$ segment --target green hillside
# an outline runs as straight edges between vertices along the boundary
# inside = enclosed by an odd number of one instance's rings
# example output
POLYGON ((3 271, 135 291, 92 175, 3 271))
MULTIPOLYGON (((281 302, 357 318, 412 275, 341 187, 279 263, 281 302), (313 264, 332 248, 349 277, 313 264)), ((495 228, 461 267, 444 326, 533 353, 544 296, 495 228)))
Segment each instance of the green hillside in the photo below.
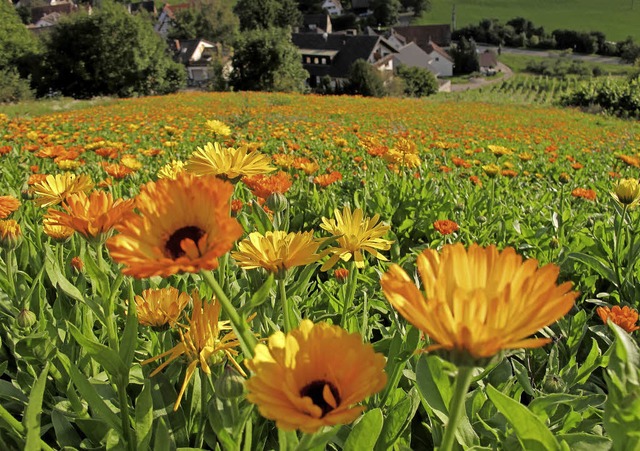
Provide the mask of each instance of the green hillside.
POLYGON ((423 24, 438 23, 450 23, 454 3, 456 10, 456 26, 460 28, 469 24, 475 24, 483 18, 496 18, 504 22, 516 17, 524 17, 534 22, 535 26, 544 26, 547 31, 561 28, 582 31, 602 31, 609 40, 617 41, 632 36, 636 41, 640 40, 640 1, 629 0, 470 0, 432 0, 432 11, 424 15, 418 22, 423 24))

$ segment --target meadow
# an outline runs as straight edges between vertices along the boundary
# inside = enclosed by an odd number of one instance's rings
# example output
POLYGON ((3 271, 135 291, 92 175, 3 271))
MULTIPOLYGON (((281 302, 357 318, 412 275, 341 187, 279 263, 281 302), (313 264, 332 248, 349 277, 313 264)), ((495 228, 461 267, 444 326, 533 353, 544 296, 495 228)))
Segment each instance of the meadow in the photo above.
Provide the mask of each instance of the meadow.
POLYGON ((488 103, 451 95, 422 100, 255 93, 185 93, 177 95, 119 100, 87 108, 41 115, 0 109, 0 259, 0 442, 9 449, 162 449, 281 450, 432 449, 620 450, 640 447, 639 325, 640 271, 639 212, 640 123, 538 104, 488 103))
POLYGON ((504 23, 513 18, 522 17, 531 21, 537 26, 543 26, 548 33, 556 29, 566 29, 585 32, 596 31, 604 32, 608 40, 621 41, 630 36, 637 42, 640 38, 637 24, 640 19, 640 6, 632 0, 612 0, 605 3, 597 0, 538 0, 534 1, 486 0, 482 1, 468 0, 432 0, 432 11, 423 15, 418 23, 430 24, 441 23, 451 23, 453 6, 455 3, 456 19, 456 29, 471 24, 478 24, 479 18, 498 19, 504 23))

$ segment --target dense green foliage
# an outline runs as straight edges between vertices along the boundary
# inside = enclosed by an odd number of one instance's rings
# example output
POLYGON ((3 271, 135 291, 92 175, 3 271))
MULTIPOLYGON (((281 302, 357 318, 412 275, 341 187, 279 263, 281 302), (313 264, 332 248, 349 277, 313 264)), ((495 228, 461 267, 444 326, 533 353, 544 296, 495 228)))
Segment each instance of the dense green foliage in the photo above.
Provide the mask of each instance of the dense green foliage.
POLYGON ((239 18, 241 30, 267 29, 273 27, 278 28, 295 27, 301 24, 302 20, 302 15, 297 6, 295 0, 238 0, 234 9, 234 11, 239 18))
POLYGON ((291 42, 289 31, 277 28, 251 30, 242 34, 236 43, 232 63, 234 69, 231 75, 231 84, 237 90, 288 91, 303 91, 308 74, 302 67, 302 62, 297 49, 291 42))
POLYGON ((618 116, 640 118, 640 75, 625 81, 608 79, 588 82, 582 84, 577 88, 563 97, 562 102, 565 105, 601 110, 618 116))
POLYGON ((400 66, 397 71, 398 75, 404 82, 404 94, 410 97, 420 97, 432 95, 438 92, 438 82, 433 73, 426 69, 417 67, 400 66))
POLYGON ((398 19, 401 7, 400 0, 372 0, 370 6, 373 13, 372 18, 371 25, 376 26, 385 26, 383 27, 394 25, 398 19))
POLYGON ((450 49, 450 53, 454 61, 454 74, 467 74, 479 71, 479 61, 477 49, 475 42, 473 40, 469 40, 464 37, 461 37, 457 44, 450 49))
POLYGON ((198 0, 192 7, 178 12, 167 37, 171 39, 205 39, 214 42, 231 43, 236 39, 239 26, 239 18, 234 14, 232 5, 230 1, 208 0, 198 0))
POLYGON ((141 16, 132 16, 120 5, 107 0, 91 15, 78 13, 59 23, 52 32, 47 42, 44 73, 40 85, 42 89, 52 89, 76 98, 86 98, 103 95, 114 95, 123 97, 135 95, 162 94, 173 92, 183 86, 185 78, 184 68, 171 59, 166 43, 155 33, 150 23, 141 16))
POLYGON ((345 89, 348 94, 352 94, 365 96, 380 97, 385 95, 386 91, 384 87, 383 82, 377 70, 364 60, 362 59, 357 59, 350 68, 348 83, 345 89))

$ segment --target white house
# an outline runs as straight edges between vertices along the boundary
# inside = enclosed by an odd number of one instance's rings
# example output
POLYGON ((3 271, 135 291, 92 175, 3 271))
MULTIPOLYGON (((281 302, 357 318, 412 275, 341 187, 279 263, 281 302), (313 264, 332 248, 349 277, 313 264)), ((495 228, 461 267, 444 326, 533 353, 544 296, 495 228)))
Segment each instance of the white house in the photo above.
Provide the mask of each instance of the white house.
POLYGON ((454 63, 452 58, 446 51, 436 44, 430 41, 426 49, 426 52, 428 56, 428 64, 427 68, 438 77, 449 77, 453 75, 453 69, 454 63))
POLYGON ((324 0, 324 1, 321 7, 331 15, 341 15, 343 11, 343 9, 340 0, 324 0))

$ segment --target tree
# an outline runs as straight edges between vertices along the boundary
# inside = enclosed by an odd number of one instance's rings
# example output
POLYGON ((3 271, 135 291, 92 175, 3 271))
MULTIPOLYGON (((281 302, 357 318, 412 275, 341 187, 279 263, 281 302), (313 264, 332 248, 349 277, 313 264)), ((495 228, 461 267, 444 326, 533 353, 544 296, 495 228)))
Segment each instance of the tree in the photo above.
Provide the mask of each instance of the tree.
POLYGON ((0 1, 0 48, 0 102, 20 100, 30 94, 28 77, 31 71, 32 63, 39 53, 40 49, 38 41, 22 22, 20 17, 10 2, 0 1))
POLYGON ((299 26, 302 22, 302 15, 295 0, 238 0, 234 10, 240 21, 240 27, 242 31, 259 29, 295 27, 299 26))
POLYGON ((345 91, 350 94, 358 94, 364 96, 383 97, 386 93, 383 82, 377 70, 366 61, 363 59, 357 59, 352 65, 349 72, 348 83, 345 91))
POLYGON ((430 12, 432 7, 431 0, 401 0, 402 7, 406 9, 411 8, 415 17, 420 16, 424 12, 430 12))
POLYGON ((91 14, 78 13, 59 23, 48 39, 45 60, 46 73, 41 88, 58 90, 65 95, 81 98, 103 95, 115 95, 124 97, 140 94, 163 94, 175 91, 184 85, 186 76, 184 67, 172 60, 165 42, 155 33, 151 24, 141 16, 133 16, 121 5, 104 0, 102 6, 91 14))
POLYGON ((232 61, 233 71, 231 75, 231 84, 237 90, 286 91, 303 91, 305 87, 305 81, 308 77, 308 73, 303 69, 302 62, 297 49, 291 42, 289 33, 286 29, 272 28, 248 31, 242 34, 236 44, 232 61))
POLYGON ((419 97, 428 96, 437 93, 439 88, 438 82, 434 74, 424 68, 416 67, 400 66, 397 70, 398 76, 404 80, 404 94, 410 97, 419 97))
POLYGON ((452 47, 450 52, 454 60, 454 74, 467 74, 479 71, 479 59, 477 50, 474 39, 469 40, 464 37, 461 37, 457 45, 452 47))
POLYGON ((373 0, 371 3, 371 8, 373 12, 372 17, 374 21, 373 25, 390 26, 397 23, 401 7, 400 0, 373 0))
POLYGON ((171 39, 193 39, 200 38, 215 42, 229 43, 233 42, 236 38, 239 26, 239 19, 234 13, 231 4, 228 0, 197 0, 193 7, 179 12, 174 20, 168 36, 171 39))

